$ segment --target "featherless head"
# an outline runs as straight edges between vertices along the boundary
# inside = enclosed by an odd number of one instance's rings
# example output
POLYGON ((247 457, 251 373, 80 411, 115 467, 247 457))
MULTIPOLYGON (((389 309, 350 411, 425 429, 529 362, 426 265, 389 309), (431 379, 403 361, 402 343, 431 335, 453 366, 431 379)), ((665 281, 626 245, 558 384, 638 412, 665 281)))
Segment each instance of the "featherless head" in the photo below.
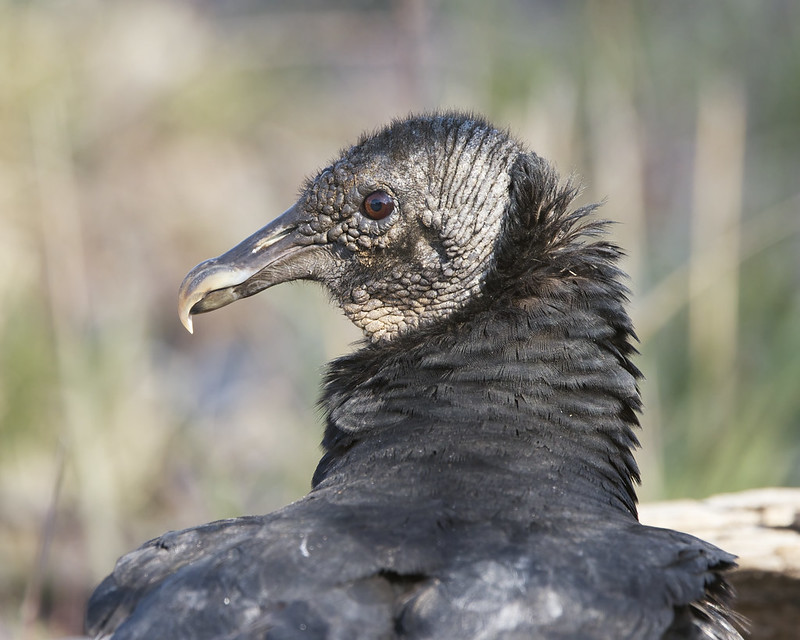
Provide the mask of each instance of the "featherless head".
POLYGON ((414 328, 435 324, 482 297, 488 281, 495 281, 495 294, 507 288, 498 278, 512 283, 521 272, 565 244, 572 224, 562 218, 575 191, 570 187, 561 188, 550 166, 508 135, 479 118, 453 113, 414 117, 399 121, 361 140, 305 184, 298 201, 281 216, 225 254, 199 264, 186 277, 180 291, 180 315, 191 332, 191 315, 212 310, 281 282, 303 279, 324 283, 344 311, 374 342, 390 340, 414 328))

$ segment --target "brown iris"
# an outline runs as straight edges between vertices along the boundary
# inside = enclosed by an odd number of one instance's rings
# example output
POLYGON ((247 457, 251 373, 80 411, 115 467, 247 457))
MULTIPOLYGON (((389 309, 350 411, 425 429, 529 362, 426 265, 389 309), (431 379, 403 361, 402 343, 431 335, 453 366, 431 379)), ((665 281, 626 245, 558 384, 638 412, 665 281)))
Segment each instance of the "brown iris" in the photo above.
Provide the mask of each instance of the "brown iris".
POLYGON ((361 208, 363 213, 370 218, 374 220, 381 220, 389 216, 394 211, 394 202, 391 196, 385 191, 379 190, 371 193, 363 200, 361 208))

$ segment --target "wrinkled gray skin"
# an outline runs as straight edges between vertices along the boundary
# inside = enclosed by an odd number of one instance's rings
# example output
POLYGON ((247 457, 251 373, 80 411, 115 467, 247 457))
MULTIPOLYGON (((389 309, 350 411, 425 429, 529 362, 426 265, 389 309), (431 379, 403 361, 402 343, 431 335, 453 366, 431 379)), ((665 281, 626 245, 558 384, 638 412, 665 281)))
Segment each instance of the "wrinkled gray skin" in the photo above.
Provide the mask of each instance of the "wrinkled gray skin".
POLYGON ((445 317, 477 292, 490 264, 493 245, 499 234, 509 186, 509 168, 521 149, 509 136, 468 119, 462 125, 451 129, 446 121, 433 124, 434 135, 409 121, 399 123, 391 130, 363 140, 307 184, 299 201, 280 218, 226 254, 197 266, 185 279, 180 296, 181 315, 186 325, 190 313, 209 311, 277 283, 301 278, 323 282, 350 319, 373 341, 385 340, 435 319, 445 317), (365 197, 376 190, 386 191, 395 201, 394 213, 382 220, 371 220, 360 208, 365 197), (288 242, 293 246, 288 255, 284 248, 288 242), (464 215, 465 210, 480 215, 464 215), (261 252, 263 260, 253 260, 261 252))

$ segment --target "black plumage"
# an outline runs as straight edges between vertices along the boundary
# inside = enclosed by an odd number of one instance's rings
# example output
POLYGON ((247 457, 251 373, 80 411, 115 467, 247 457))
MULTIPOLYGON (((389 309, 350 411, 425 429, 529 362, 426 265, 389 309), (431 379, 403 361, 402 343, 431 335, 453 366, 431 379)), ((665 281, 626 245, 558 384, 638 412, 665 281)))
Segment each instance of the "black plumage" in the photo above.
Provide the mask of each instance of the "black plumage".
POLYGON ((303 278, 321 282, 368 338, 359 350, 330 364, 320 405, 325 413, 324 453, 308 496, 272 514, 226 520, 161 536, 122 558, 91 599, 87 621, 90 633, 118 638, 737 638, 724 572, 734 565, 734 557, 690 535, 639 525, 636 513, 635 427, 640 406, 631 322, 624 308, 627 293, 617 263, 621 251, 603 238, 605 224, 593 217, 594 206, 570 209, 577 189, 561 182, 546 162, 479 118, 452 113, 410 118, 364 138, 306 184, 296 206, 232 250, 195 268, 181 285, 181 316, 191 329, 190 313, 206 312, 280 282, 303 278))

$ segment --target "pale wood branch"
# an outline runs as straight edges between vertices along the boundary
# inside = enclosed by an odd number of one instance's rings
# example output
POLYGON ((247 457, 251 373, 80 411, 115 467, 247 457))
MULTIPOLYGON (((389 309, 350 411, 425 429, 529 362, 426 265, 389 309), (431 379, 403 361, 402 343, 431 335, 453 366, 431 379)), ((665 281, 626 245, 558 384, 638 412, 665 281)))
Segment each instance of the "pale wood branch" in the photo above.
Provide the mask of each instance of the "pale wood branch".
POLYGON ((640 519, 644 524, 681 530, 706 540, 738 556, 739 567, 730 577, 737 594, 736 610, 750 619, 750 637, 755 640, 795 640, 800 638, 800 488, 769 488, 715 496, 704 500, 682 500, 640 505, 640 519))

